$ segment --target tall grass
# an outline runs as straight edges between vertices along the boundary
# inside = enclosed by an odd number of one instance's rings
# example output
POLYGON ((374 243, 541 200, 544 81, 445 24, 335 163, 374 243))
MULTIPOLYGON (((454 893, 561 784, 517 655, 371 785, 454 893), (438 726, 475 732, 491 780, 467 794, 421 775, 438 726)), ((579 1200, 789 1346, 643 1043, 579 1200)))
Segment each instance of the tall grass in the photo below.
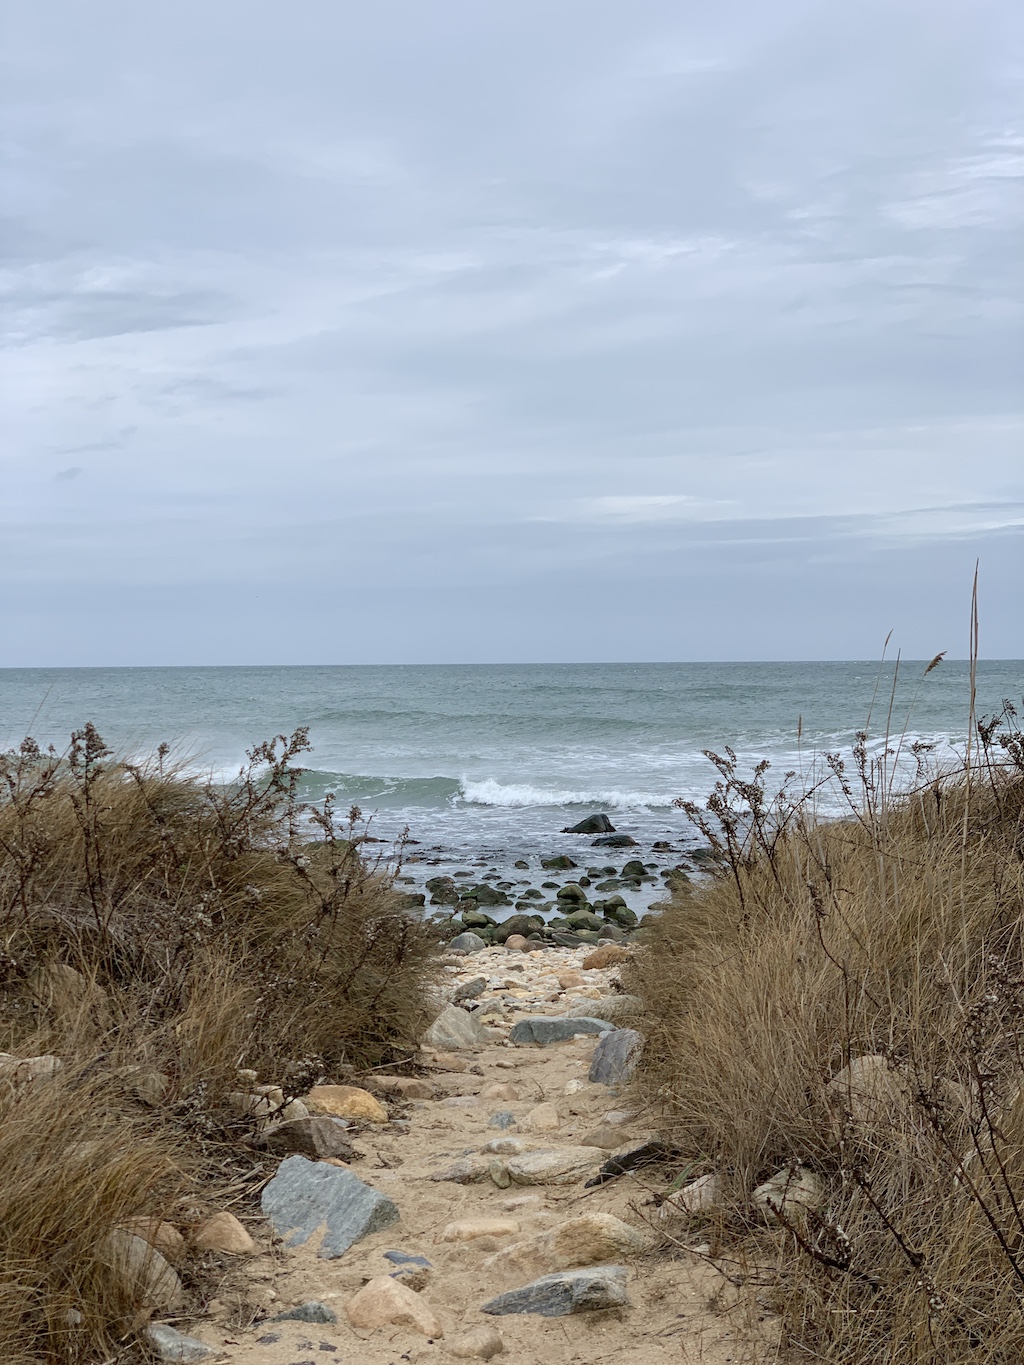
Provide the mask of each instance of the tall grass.
POLYGON ((331 799, 317 811, 300 805, 298 760, 308 745, 303 731, 254 748, 235 782, 222 787, 175 770, 165 749, 141 766, 115 758, 90 726, 61 755, 28 742, 0 759, 0 1049, 17 1057, 55 1054, 64 1064, 55 1076, 28 1080, 12 1061, 0 1070, 0 1359, 62 1361, 103 1359, 133 1321, 131 1295, 102 1250, 112 1230, 140 1217, 167 1217, 176 1190, 253 1164, 253 1152, 239 1146, 253 1126, 230 1102, 244 1068, 296 1095, 318 1080, 407 1056, 428 1016, 437 955, 429 929, 400 909, 388 867, 368 861, 358 810, 340 827, 331 799))
POLYGON ((783 1318, 786 1347, 794 1360, 994 1365, 1024 1356, 1024 745, 1010 708, 994 721, 978 724, 961 770, 932 778, 900 796, 891 777, 897 741, 888 736, 881 761, 870 762, 865 735, 859 739, 852 775, 833 757, 829 777, 849 799, 846 819, 816 819, 813 800, 766 797, 763 769, 743 781, 732 754, 714 758, 721 777, 708 804, 689 810, 717 847, 721 869, 704 891, 675 901, 651 932, 627 986, 645 998, 646 1049, 638 1086, 644 1098, 666 1106, 668 1129, 696 1167, 718 1172, 724 1193, 718 1236, 744 1243, 761 1264, 775 1266, 769 1297, 783 1318), (750 1191, 784 1166, 809 1167, 824 1180, 825 1202, 804 1221, 784 1215, 768 1230, 752 1211, 750 1191))

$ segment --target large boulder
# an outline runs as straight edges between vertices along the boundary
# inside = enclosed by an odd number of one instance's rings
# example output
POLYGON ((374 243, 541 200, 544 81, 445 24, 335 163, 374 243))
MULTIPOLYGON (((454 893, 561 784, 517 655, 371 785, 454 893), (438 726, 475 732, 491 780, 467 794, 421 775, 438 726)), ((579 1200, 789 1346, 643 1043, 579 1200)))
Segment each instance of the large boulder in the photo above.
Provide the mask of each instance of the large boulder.
POLYGON ((458 887, 451 877, 439 876, 428 879, 425 884, 431 895, 431 904, 454 906, 458 904, 460 898, 458 887))
POLYGON ((579 834, 611 834, 615 832, 615 828, 606 814, 598 813, 586 817, 574 826, 564 829, 562 833, 579 834))
POLYGON ((471 953, 479 952, 489 946, 485 940, 476 933, 468 930, 457 935, 448 942, 447 947, 451 951, 471 953))
POLYGON ((474 900, 478 905, 503 906, 511 903, 506 893, 486 883, 480 883, 462 893, 462 900, 474 900))
POLYGON ((277 1173, 263 1189, 260 1205, 276 1233, 288 1246, 301 1245, 319 1232, 323 1233, 318 1255, 326 1259, 338 1258, 356 1242, 373 1233, 384 1230, 399 1221, 399 1210, 389 1198, 362 1181, 349 1170, 322 1162, 311 1162, 300 1156, 291 1156, 281 1163, 277 1173))
POLYGON ((637 846, 637 841, 631 836, 626 834, 617 833, 600 837, 593 841, 592 847, 598 847, 617 848, 637 846))
POLYGON ((551 856, 547 858, 541 858, 540 862, 543 870, 570 870, 578 866, 568 855, 561 854, 551 856))

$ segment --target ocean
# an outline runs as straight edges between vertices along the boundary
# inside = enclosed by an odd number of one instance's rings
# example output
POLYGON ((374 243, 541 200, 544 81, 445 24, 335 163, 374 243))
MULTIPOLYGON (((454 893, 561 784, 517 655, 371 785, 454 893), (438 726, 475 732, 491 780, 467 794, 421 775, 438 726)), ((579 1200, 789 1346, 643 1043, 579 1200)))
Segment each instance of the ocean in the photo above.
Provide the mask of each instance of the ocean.
MULTIPOLYGON (((112 748, 138 758, 165 741, 194 768, 229 779, 255 742, 307 725, 312 743, 302 790, 311 801, 333 790, 341 810, 358 804, 376 836, 390 842, 407 829, 412 840, 404 873, 416 885, 431 873, 485 868, 510 878, 517 859, 536 869, 540 856, 567 851, 579 864, 615 862, 609 851, 591 850, 591 839, 559 833, 588 813, 605 811, 618 830, 637 838, 641 858, 666 865, 696 838, 673 798, 702 799, 717 776, 702 750, 733 748, 744 770, 767 758, 769 785, 789 770, 808 775, 826 751, 849 755, 857 731, 870 724, 870 752, 883 748, 894 667, 871 662, 751 663, 452 666, 312 666, 0 670, 0 746, 14 747, 26 734, 62 750, 72 730, 91 720, 112 748), (673 852, 651 853, 653 842, 669 842, 673 852)), ((931 744, 930 762, 952 762, 967 736, 970 666, 964 661, 945 661, 924 678, 924 661, 900 664, 890 729, 904 738, 905 780, 916 770, 908 749, 915 740, 931 744)), ((977 712, 991 715, 1009 698, 1021 708, 1024 662, 990 660, 977 665, 977 712)), ((822 809, 839 809, 825 792, 822 809)))

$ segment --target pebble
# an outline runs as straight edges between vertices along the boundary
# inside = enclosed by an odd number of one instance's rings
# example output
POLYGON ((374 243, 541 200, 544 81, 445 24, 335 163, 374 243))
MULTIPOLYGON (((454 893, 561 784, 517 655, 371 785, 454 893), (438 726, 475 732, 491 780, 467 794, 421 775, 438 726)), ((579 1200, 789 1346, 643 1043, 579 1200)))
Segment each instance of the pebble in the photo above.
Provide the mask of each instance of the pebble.
POLYGON ((479 1325, 450 1342, 447 1353, 458 1359, 475 1359, 488 1360, 504 1351, 504 1342, 497 1329, 489 1325, 479 1325))

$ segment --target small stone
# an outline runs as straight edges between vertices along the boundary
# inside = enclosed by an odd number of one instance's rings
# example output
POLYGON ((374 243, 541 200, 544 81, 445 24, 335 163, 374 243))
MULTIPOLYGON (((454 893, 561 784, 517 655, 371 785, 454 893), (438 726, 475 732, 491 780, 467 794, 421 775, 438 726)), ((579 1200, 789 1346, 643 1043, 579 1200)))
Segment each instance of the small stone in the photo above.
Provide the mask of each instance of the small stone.
POLYGON ((255 1144, 279 1155, 298 1155, 320 1160, 327 1158, 340 1158, 351 1160, 353 1152, 344 1121, 327 1115, 314 1115, 306 1118, 294 1119, 272 1124, 254 1140, 255 1144))
POLYGON ((222 1211, 209 1218, 200 1226, 193 1239, 196 1249, 230 1255, 245 1255, 252 1254, 257 1250, 256 1245, 249 1233, 234 1215, 226 1211, 222 1211))
POLYGON ((350 1171, 330 1166, 323 1162, 310 1162, 300 1156, 291 1156, 281 1163, 277 1173, 262 1191, 261 1205, 276 1233, 289 1245, 301 1245, 323 1228, 323 1236, 318 1254, 325 1259, 336 1258, 362 1238, 391 1226, 399 1220, 399 1211, 391 1200, 362 1181, 350 1171))
POLYGON ((184 1237, 173 1225, 156 1218, 141 1218, 125 1224, 125 1230, 141 1238, 173 1264, 178 1264, 184 1259, 187 1249, 184 1237))
POLYGON ((622 1266, 602 1266, 586 1269, 565 1271, 545 1276, 526 1285, 498 1296, 482 1305, 482 1312, 498 1315, 533 1313, 551 1317, 628 1305, 626 1289, 626 1268, 622 1266))
POLYGON ((600 1041, 593 1055, 588 1078, 593 1083, 617 1085, 629 1080, 635 1070, 643 1043, 642 1035, 633 1029, 621 1028, 613 1031, 600 1041))
POLYGON ((503 1110, 495 1112, 488 1120, 488 1126, 503 1129, 507 1129, 516 1125, 517 1121, 515 1116, 511 1111, 503 1110))
POLYGON ((582 1144, 599 1148, 608 1151, 613 1151, 623 1144, 623 1133, 607 1123, 588 1132, 580 1140, 582 1144))
POLYGON ((572 1078, 565 1086, 562 1093, 567 1096, 572 1096, 578 1094, 584 1090, 585 1086, 584 1082, 578 1078, 572 1078))
POLYGON ((529 951, 529 941, 525 936, 518 934, 510 934, 505 941, 504 946, 507 951, 529 951))
POLYGON ((631 956, 630 950, 623 946, 612 943, 603 945, 585 957, 582 964, 585 970, 597 970, 619 965, 629 960, 631 956))
POLYGON ((337 1316, 334 1310, 328 1305, 320 1301, 312 1300, 302 1303, 269 1319, 270 1322, 299 1321, 304 1323, 325 1325, 337 1323, 337 1316))
POLYGON ((516 1102, 519 1098, 519 1094, 515 1086, 509 1082, 493 1083, 481 1090, 480 1095, 481 1100, 496 1100, 510 1102, 516 1102))
POLYGON ((716 1205, 720 1197, 720 1182, 716 1173, 708 1173, 696 1179, 680 1190, 666 1197, 658 1210, 658 1219, 662 1222, 668 1222, 681 1217, 689 1217, 706 1211, 716 1205))
POLYGON ((458 1003, 464 1000, 474 999, 481 995, 487 988, 487 979, 483 977, 478 977, 457 987, 452 998, 452 1003, 458 1003))
POLYGON ((560 1126, 561 1121, 556 1106, 548 1101, 533 1107, 526 1116, 525 1125, 530 1132, 555 1132, 560 1126))
POLYGON ((436 1094, 435 1088, 429 1081, 419 1078, 380 1076, 377 1082, 383 1090, 404 1100, 432 1100, 436 1094))
POLYGON ((460 1095, 458 1096, 450 1096, 440 1101, 440 1107, 459 1109, 468 1109, 479 1107, 480 1099, 474 1095, 460 1095))
POLYGON ((815 1173, 804 1167, 798 1166, 784 1168, 753 1191, 752 1202, 768 1216, 781 1217, 790 1221, 801 1221, 809 1211, 819 1208, 823 1202, 825 1191, 823 1182, 815 1173))
POLYGON ((519 1232, 520 1226, 518 1222, 512 1219, 481 1218, 461 1220, 447 1224, 439 1238, 440 1242, 461 1242, 470 1241, 483 1237, 502 1237, 514 1235, 519 1232))
POLYGON ((161 1323, 152 1323, 145 1329, 144 1336, 147 1343, 162 1362, 172 1362, 176 1365, 188 1365, 213 1359, 218 1353, 215 1349, 196 1339, 183 1334, 167 1324, 161 1323))
POLYGON ((320 1085, 312 1088, 304 1098, 305 1103, 312 1113, 381 1124, 388 1123, 388 1110, 369 1092, 358 1087, 343 1085, 320 1085))
POLYGON ((449 1354, 455 1358, 488 1360, 504 1351, 503 1339, 497 1329, 490 1325, 480 1325, 465 1333, 451 1342, 447 1349, 449 1354))
POLYGON ((407 1326, 429 1338, 440 1339, 444 1335, 442 1325, 430 1306, 416 1293, 400 1281, 386 1275, 373 1278, 356 1293, 346 1306, 346 1314, 352 1327, 363 1330, 371 1330, 388 1325, 407 1326))

